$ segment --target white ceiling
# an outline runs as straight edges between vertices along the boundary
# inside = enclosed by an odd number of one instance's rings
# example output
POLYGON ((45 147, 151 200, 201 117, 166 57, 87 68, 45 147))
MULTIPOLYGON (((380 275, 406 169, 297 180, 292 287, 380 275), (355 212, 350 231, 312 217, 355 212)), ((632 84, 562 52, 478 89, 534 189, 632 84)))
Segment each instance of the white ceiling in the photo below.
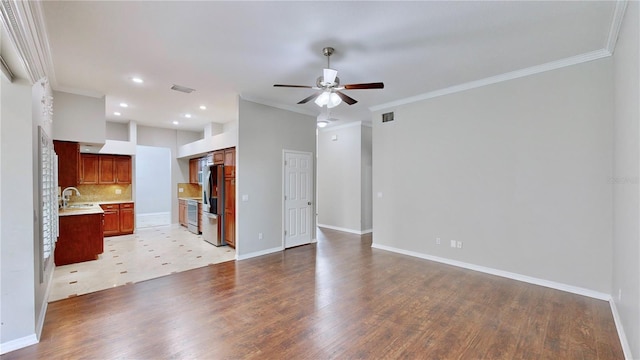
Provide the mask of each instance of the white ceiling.
POLYGON ((352 121, 370 121, 370 107, 493 76, 602 49, 607 45, 616 2, 569 1, 542 2, 536 1, 414 2, 306 1, 294 2, 150 1, 46 1, 42 3, 54 74, 49 77, 54 89, 95 96, 106 95, 106 116, 109 121, 134 121, 142 125, 173 128, 172 121, 179 120, 181 129, 200 130, 209 122, 223 123, 237 120, 237 97, 294 109, 316 115, 322 110, 313 103, 295 105, 298 101, 313 93, 311 89, 274 88, 273 83, 313 85, 327 63, 321 49, 328 45, 337 49, 330 64, 337 70, 342 83, 385 82, 384 90, 347 90, 347 94, 360 101, 351 107, 343 103, 331 111, 332 117, 340 119, 336 124, 352 121), (195 93, 185 94, 168 89, 174 84, 195 88, 195 93), (146 81, 140 85, 129 81, 135 75, 146 81), (119 108, 120 101, 131 105, 126 109, 119 108), (208 107, 204 112, 197 107, 202 103, 208 107), (194 114, 190 120, 183 117, 185 113, 194 114), (123 114, 119 117, 112 115, 115 110, 123 114))

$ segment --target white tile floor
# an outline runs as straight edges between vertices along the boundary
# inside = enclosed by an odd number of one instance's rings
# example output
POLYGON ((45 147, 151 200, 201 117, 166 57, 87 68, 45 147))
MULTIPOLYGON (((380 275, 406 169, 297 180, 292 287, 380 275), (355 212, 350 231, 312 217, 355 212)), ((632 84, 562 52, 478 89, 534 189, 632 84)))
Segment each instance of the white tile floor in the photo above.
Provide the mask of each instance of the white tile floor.
POLYGON ((227 246, 216 247, 204 241, 201 236, 190 233, 183 227, 176 224, 138 229, 135 234, 105 238, 104 253, 100 255, 98 260, 55 267, 53 281, 49 296, 49 302, 109 288, 137 282, 191 269, 235 259, 235 250, 227 246))

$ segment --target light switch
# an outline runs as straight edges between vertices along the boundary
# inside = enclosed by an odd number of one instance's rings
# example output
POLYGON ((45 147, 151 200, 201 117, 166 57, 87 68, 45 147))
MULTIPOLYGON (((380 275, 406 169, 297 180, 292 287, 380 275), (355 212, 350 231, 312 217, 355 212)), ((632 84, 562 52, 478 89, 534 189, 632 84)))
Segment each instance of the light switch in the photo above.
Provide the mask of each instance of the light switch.
POLYGON ((382 192, 378 192, 377 195, 378 198, 382 198, 382 192))
POLYGON ((122 192, 122 190, 120 189, 115 189, 115 194, 121 194, 122 192))
POLYGON ((185 192, 184 191, 184 189, 183 188, 179 188, 179 193, 185 192))
POLYGON ((244 194, 243 196, 242 194, 242 201, 247 201, 249 200, 249 196, 248 194, 244 194))
POLYGON ((336 141, 338 140, 338 136, 336 135, 332 135, 331 139, 332 141, 336 141))

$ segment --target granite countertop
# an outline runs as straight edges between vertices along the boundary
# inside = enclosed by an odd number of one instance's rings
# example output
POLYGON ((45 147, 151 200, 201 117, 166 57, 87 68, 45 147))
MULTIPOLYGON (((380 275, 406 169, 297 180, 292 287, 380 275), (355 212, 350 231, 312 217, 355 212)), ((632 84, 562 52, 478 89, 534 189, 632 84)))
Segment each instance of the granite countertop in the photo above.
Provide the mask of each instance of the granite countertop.
POLYGON ((118 200, 116 201, 106 201, 88 202, 70 203, 69 206, 65 209, 60 208, 58 212, 59 216, 80 215, 96 214, 105 213, 100 206, 102 204, 114 204, 129 203, 133 203, 133 200, 118 200), (79 205, 82 207, 73 207, 79 205))
POLYGON ((59 209, 59 216, 82 215, 97 214, 103 214, 104 212, 100 206, 96 203, 91 206, 87 207, 73 208, 59 209))

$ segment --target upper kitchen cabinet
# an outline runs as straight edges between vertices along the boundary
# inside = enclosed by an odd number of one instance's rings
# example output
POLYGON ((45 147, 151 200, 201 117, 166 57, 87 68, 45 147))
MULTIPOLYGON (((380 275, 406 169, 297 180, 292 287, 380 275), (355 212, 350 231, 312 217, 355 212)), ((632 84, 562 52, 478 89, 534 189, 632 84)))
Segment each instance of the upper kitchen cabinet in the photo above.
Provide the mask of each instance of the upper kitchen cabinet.
POLYGON ((224 150, 221 150, 213 152, 213 164, 216 165, 221 165, 225 163, 225 159, 224 150))
POLYGON ((79 143, 75 142, 61 141, 54 140, 53 142, 55 151, 58 156, 58 185, 62 188, 78 185, 79 173, 78 173, 80 158, 80 152, 79 143))
POLYGON ((118 155, 107 155, 81 154, 80 169, 80 175, 79 184, 131 184, 131 172, 132 162, 130 156, 118 155))
POLYGON ((200 163, 200 158, 189 159, 189 182, 194 184, 198 184, 200 183, 199 174, 201 170, 200 166, 201 162, 200 163))
POLYGON ((80 160, 78 168, 78 184, 98 184, 99 164, 99 156, 95 154, 86 154, 82 153, 84 154, 80 154, 80 160))
POLYGON ((99 158, 99 169, 98 184, 115 184, 116 182, 115 164, 115 160, 113 156, 108 156, 101 155, 99 158))
POLYGON ((115 160, 116 183, 121 184, 131 184, 132 180, 132 160, 130 156, 114 156, 115 160))
POLYGON ((235 148, 224 149, 224 161, 225 177, 235 177, 235 148))

